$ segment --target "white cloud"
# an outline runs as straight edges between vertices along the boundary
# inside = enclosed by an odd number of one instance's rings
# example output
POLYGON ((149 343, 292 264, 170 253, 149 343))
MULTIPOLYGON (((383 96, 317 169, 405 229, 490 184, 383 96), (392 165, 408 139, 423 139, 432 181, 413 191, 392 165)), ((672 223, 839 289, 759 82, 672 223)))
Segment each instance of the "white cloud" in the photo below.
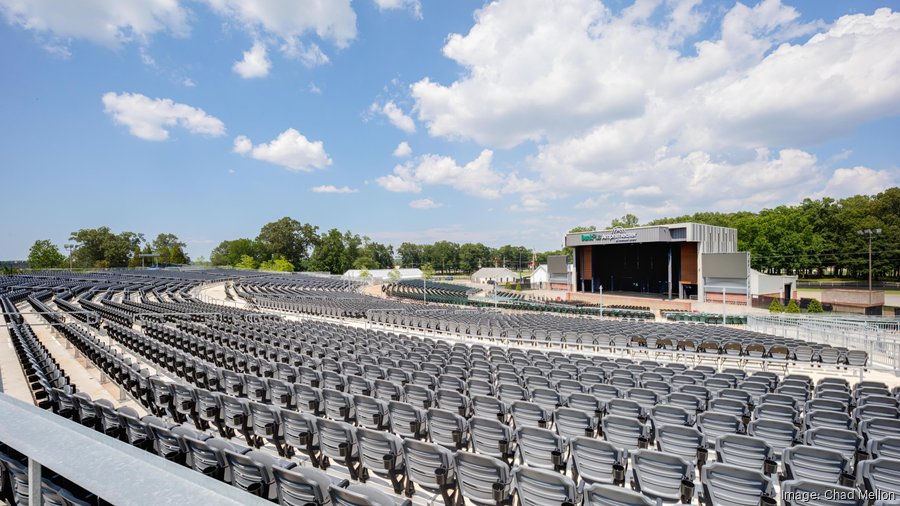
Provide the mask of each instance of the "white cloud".
POLYGON ((120 93, 109 92, 101 96, 105 112, 112 116, 116 123, 127 126, 131 134, 145 140, 159 141, 167 139, 169 135, 169 128, 176 126, 182 127, 191 133, 212 136, 220 136, 226 133, 225 126, 222 121, 200 109, 168 99, 153 99, 137 93, 120 93))
POLYGON ((346 47, 356 36, 356 15, 350 4, 350 0, 225 0, 205 0, 215 11, 243 26, 252 33, 264 32, 278 37, 288 43, 309 33, 314 33, 321 39, 331 40, 337 47, 346 47))
POLYGON ((330 59, 324 53, 318 45, 314 43, 304 43, 296 39, 291 39, 282 44, 280 48, 285 56, 291 58, 299 60, 306 67, 311 68, 329 63, 330 59))
POLYGON ((245 79, 256 78, 262 78, 268 76, 271 67, 271 63, 267 56, 267 49, 264 43, 258 41, 253 44, 252 48, 248 51, 243 52, 243 59, 235 62, 232 67, 233 72, 245 79))
POLYGON ((393 156, 400 158, 406 158, 412 154, 412 149, 406 141, 402 141, 404 142, 400 142, 393 152, 393 156))
POLYGON ((414 200, 409 203, 409 207, 416 209, 424 209, 422 210, 433 209, 443 207, 443 203, 438 203, 429 198, 422 199, 414 200))
POLYGON ((595 209, 606 203, 606 199, 597 197, 588 197, 588 198, 578 203, 574 207, 577 209, 595 209))
POLYGON ((324 185, 311 188, 311 191, 317 193, 330 193, 339 194, 356 193, 360 190, 356 189, 353 189, 347 186, 339 187, 332 185, 324 185))
POLYGON ((420 0, 374 0, 379 10, 397 10, 401 9, 408 10, 418 19, 422 19, 421 4, 420 0))
MULTIPOLYGON (((827 185, 830 173, 809 151, 809 147, 845 135, 866 122, 900 114, 900 14, 887 9, 841 17, 831 24, 802 22, 799 11, 776 0, 764 0, 749 6, 738 3, 716 16, 704 11, 699 0, 637 2, 615 14, 594 0, 496 0, 479 10, 468 33, 449 35, 442 52, 464 70, 459 77, 445 85, 426 77, 410 86, 415 111, 432 136, 473 140, 486 147, 510 147, 534 142, 538 153, 524 162, 536 176, 498 175, 507 180, 504 193, 528 193, 538 186, 544 199, 591 192, 610 193, 610 200, 652 212, 681 212, 699 203, 729 211, 728 206, 762 206, 792 201, 827 185), (716 34, 685 47, 684 42, 700 33, 716 34)), ((879 181, 883 176, 860 174, 862 180, 879 181)), ((578 205, 588 209, 596 201, 589 199, 578 205)))
POLYGON ((181 85, 185 87, 196 87, 196 82, 192 79, 188 77, 184 77, 180 82, 181 85))
POLYGON ((177 36, 184 36, 189 32, 188 12, 178 0, 103 0, 81 1, 31 0, 0 0, 0 11, 9 23, 34 32, 41 37, 49 37, 46 48, 64 56, 68 53, 68 40, 73 39, 84 39, 110 47, 116 47, 132 41, 144 42, 152 35, 158 32, 167 32, 177 36))
POLYGON ((314 94, 321 94, 322 92, 321 88, 318 87, 314 82, 310 82, 308 86, 307 87, 307 91, 314 94))
POLYGON ((290 170, 307 172, 331 165, 332 161, 326 152, 322 141, 312 142, 292 127, 283 132, 271 142, 254 145, 250 139, 245 136, 238 136, 234 141, 234 152, 243 155, 249 154, 252 158, 278 165, 290 170))
POLYGON ((380 106, 376 103, 371 104, 370 108, 370 112, 383 114, 392 124, 401 130, 409 134, 414 133, 416 129, 414 120, 403 112, 393 101, 387 101, 384 105, 380 106))
POLYGON ((898 171, 876 170, 861 166, 850 168, 839 168, 834 171, 822 190, 813 196, 818 198, 827 197, 838 199, 855 195, 873 195, 879 193, 888 188, 894 186, 898 183, 898 171))
POLYGON ((509 207, 509 211, 520 212, 534 212, 546 209, 547 205, 545 202, 535 196, 526 194, 521 196, 519 204, 514 204, 509 207))
POLYGON ((453 158, 429 154, 396 166, 392 174, 378 178, 376 182, 387 190, 395 192, 420 192, 423 186, 445 185, 473 196, 484 198, 496 198, 500 196, 505 184, 505 178, 491 167, 493 153, 489 150, 483 150, 476 159, 460 167, 453 158))

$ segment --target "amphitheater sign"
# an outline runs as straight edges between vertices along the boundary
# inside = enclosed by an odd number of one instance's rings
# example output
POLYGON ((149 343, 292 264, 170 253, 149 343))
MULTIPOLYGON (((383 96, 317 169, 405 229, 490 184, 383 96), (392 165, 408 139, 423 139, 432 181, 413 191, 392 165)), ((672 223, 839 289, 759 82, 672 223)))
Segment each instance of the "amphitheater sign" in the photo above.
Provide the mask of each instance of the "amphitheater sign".
POLYGON ((621 227, 617 227, 607 231, 586 234, 582 234, 581 238, 581 242, 619 243, 636 242, 638 237, 637 233, 633 231, 627 230, 621 227))

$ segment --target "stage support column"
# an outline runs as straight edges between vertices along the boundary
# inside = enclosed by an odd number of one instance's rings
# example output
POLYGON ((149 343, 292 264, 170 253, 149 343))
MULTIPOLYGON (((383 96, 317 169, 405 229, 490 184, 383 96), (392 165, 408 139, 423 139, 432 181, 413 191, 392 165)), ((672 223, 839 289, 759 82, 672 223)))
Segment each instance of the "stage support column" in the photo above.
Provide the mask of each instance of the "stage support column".
POLYGON ((667 282, 668 299, 671 300, 672 298, 672 280, 673 276, 672 267, 672 247, 671 242, 668 247, 668 284, 667 282))

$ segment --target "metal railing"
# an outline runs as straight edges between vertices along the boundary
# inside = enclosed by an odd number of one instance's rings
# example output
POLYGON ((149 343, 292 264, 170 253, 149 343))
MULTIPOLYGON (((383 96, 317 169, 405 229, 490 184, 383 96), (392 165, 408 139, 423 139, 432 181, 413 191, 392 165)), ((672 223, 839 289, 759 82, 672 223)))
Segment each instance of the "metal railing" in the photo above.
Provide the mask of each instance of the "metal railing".
POLYGON ((868 353, 870 363, 879 368, 889 370, 900 377, 900 334, 896 321, 846 317, 813 317, 802 315, 749 315, 748 320, 748 329, 785 338, 792 338, 809 342, 818 343, 855 350, 862 350, 868 353))
POLYGON ((52 466, 53 471, 86 490, 115 505, 146 505, 169 504, 205 506, 211 505, 263 505, 272 503, 153 454, 147 452, 52 413, 0 393, 0 441, 28 457, 28 487, 29 505, 42 505, 41 473, 43 465, 52 466))

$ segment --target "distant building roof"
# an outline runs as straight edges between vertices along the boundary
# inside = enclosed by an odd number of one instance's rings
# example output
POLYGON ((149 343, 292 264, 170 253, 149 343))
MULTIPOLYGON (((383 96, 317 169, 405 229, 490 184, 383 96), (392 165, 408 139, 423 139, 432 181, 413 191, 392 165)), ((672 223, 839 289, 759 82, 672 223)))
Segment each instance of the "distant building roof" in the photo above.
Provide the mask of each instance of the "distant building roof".
MULTIPOLYGON (((396 270, 400 272, 400 279, 420 279, 422 276, 422 271, 417 268, 405 268, 396 270)), ((367 271, 370 279, 389 279, 390 273, 393 269, 372 269, 367 271)), ((357 269, 345 271, 344 276, 351 278, 361 278, 361 273, 364 271, 357 269)))
POLYGON ((518 274, 506 268, 489 267, 487 268, 482 268, 472 274, 472 278, 502 278, 517 277, 518 274))

